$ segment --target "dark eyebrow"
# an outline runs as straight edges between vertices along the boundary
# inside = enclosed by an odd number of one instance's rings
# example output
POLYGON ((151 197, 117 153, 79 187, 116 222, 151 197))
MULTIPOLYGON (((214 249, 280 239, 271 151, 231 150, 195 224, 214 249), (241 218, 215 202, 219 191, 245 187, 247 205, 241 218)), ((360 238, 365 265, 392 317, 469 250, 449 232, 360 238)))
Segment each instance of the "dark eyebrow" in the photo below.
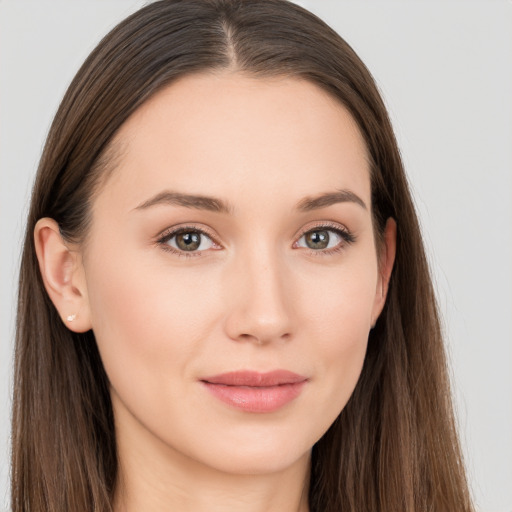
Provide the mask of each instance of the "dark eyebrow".
MULTIPOLYGON (((156 205, 165 205, 180 206, 188 208, 211 211, 221 213, 231 213, 232 209, 227 203, 220 199, 208 196, 189 194, 167 191, 163 191, 139 205, 134 210, 146 209, 156 205)), ((346 202, 353 202, 365 209, 367 208, 363 200, 354 193, 348 190, 340 190, 335 192, 325 193, 315 197, 307 197, 303 199, 298 203, 297 208, 302 211, 310 211, 327 207, 337 203, 346 202)))
POLYGON ((135 210, 145 209, 157 205, 167 205, 180 206, 194 209, 205 210, 222 213, 229 213, 231 209, 228 204, 221 200, 213 197, 198 195, 180 193, 178 192, 164 191, 149 199, 135 208, 135 210))
POLYGON ((352 202, 357 204, 366 210, 367 210, 367 206, 361 198, 350 190, 340 190, 335 192, 325 193, 315 197, 306 197, 298 203, 297 208, 302 211, 310 211, 330 206, 337 203, 352 202))

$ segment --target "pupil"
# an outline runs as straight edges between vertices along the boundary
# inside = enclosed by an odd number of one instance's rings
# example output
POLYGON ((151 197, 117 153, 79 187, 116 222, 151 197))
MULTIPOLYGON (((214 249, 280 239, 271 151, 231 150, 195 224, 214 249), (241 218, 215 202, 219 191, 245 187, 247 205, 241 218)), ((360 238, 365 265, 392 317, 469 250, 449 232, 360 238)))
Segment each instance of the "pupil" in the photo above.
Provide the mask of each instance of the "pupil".
POLYGON ((311 232, 306 235, 306 243, 309 248, 316 249, 323 249, 327 247, 329 243, 329 236, 328 231, 324 230, 320 231, 315 231, 311 232))
POLYGON ((196 232, 187 232, 185 233, 181 233, 176 236, 176 242, 179 248, 186 251, 192 251, 197 249, 200 245, 200 234, 196 232))

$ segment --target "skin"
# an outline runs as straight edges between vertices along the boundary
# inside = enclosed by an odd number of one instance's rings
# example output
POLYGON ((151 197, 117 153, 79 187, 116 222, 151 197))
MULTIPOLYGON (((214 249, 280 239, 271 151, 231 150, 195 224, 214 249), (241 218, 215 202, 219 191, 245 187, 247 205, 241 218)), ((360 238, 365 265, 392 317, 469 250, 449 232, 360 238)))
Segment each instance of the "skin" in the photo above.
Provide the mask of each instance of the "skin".
POLYGON ((256 79, 232 72, 187 76, 151 98, 125 123, 115 139, 121 150, 116 166, 93 201, 93 222, 85 245, 71 248, 61 240, 54 220, 41 218, 34 233, 42 273, 49 295, 69 328, 78 332, 93 329, 111 385, 120 463, 115 509, 119 511, 306 511, 311 449, 346 405, 360 375, 369 333, 384 304, 395 253, 395 223, 389 219, 382 249, 377 252, 372 225, 369 168, 364 141, 353 119, 343 106, 311 83, 290 78, 256 79), (275 412, 260 413, 242 411, 218 400, 200 382, 204 377, 241 369, 263 372, 285 368, 308 378, 299 396, 275 412), (227 212, 161 202, 148 207, 147 202, 164 191, 215 197, 230 205, 227 212), (198 251, 180 252, 176 237, 162 241, 162 233, 183 226, 208 232, 198 251), (348 200, 309 210, 297 209, 303 201, 342 190, 352 193, 348 200), (309 248, 305 233, 330 236, 330 248, 309 248), (350 232, 351 243, 334 231, 350 232))

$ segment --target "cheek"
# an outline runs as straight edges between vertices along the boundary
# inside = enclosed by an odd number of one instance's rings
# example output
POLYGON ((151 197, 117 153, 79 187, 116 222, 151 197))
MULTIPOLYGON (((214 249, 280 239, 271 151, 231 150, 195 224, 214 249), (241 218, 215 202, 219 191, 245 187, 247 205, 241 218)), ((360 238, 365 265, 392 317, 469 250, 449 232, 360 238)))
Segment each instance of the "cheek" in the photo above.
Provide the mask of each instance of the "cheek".
POLYGON ((308 319, 303 326, 309 330, 308 340, 314 340, 314 347, 310 348, 312 360, 317 362, 316 374, 322 377, 317 384, 322 387, 321 395, 325 399, 316 405, 318 417, 327 418, 328 425, 337 417, 348 401, 358 381, 365 358, 377 282, 376 264, 347 266, 347 272, 341 272, 334 278, 324 280, 324 289, 308 294, 308 299, 303 304, 304 316, 308 319))
POLYGON ((187 363, 201 352, 203 343, 217 316, 217 304, 210 289, 204 287, 204 277, 197 272, 185 272, 150 264, 143 260, 135 260, 126 255, 122 260, 106 258, 104 262, 91 263, 87 273, 90 305, 94 332, 105 368, 113 387, 132 389, 137 383, 157 389, 161 384, 161 376, 166 375, 165 381, 179 380, 187 369, 187 363))
POLYGON ((340 344, 336 343, 333 348, 344 344, 343 339, 350 345, 351 340, 355 342, 364 334, 368 334, 372 319, 372 314, 376 297, 377 281, 377 265, 373 258, 367 257, 366 260, 354 258, 355 262, 349 261, 333 271, 333 269, 323 270, 316 275, 307 275, 302 279, 301 290, 295 294, 301 301, 302 314, 307 319, 306 324, 313 325, 320 339, 331 340, 338 339, 340 344))

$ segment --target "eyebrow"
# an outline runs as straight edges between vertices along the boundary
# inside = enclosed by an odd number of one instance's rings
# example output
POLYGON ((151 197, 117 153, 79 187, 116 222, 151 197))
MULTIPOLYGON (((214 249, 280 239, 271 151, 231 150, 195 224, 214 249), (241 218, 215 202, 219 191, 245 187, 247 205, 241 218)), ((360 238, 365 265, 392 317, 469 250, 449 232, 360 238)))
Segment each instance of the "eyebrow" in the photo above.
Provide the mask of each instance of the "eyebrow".
POLYGON ((188 208, 211 211, 221 213, 229 213, 233 210, 227 203, 220 199, 212 197, 200 195, 194 195, 168 191, 165 191, 158 194, 136 207, 136 210, 146 209, 156 205, 165 205, 180 206, 188 208))
POLYGON ((351 202, 357 204, 367 211, 367 206, 361 198, 350 190, 343 189, 338 191, 321 194, 315 197, 307 197, 299 202, 297 208, 300 210, 305 212, 323 208, 339 203, 351 202))
MULTIPOLYGON (((209 196, 189 194, 169 191, 163 191, 137 206, 134 210, 144 210, 157 205, 163 205, 180 206, 193 209, 204 210, 228 214, 232 212, 233 208, 226 202, 220 199, 209 196)), ((357 204, 367 211, 367 206, 361 198, 350 190, 343 189, 334 192, 324 193, 314 197, 307 197, 298 202, 296 208, 300 211, 307 212, 327 207, 339 203, 351 202, 357 204)))

